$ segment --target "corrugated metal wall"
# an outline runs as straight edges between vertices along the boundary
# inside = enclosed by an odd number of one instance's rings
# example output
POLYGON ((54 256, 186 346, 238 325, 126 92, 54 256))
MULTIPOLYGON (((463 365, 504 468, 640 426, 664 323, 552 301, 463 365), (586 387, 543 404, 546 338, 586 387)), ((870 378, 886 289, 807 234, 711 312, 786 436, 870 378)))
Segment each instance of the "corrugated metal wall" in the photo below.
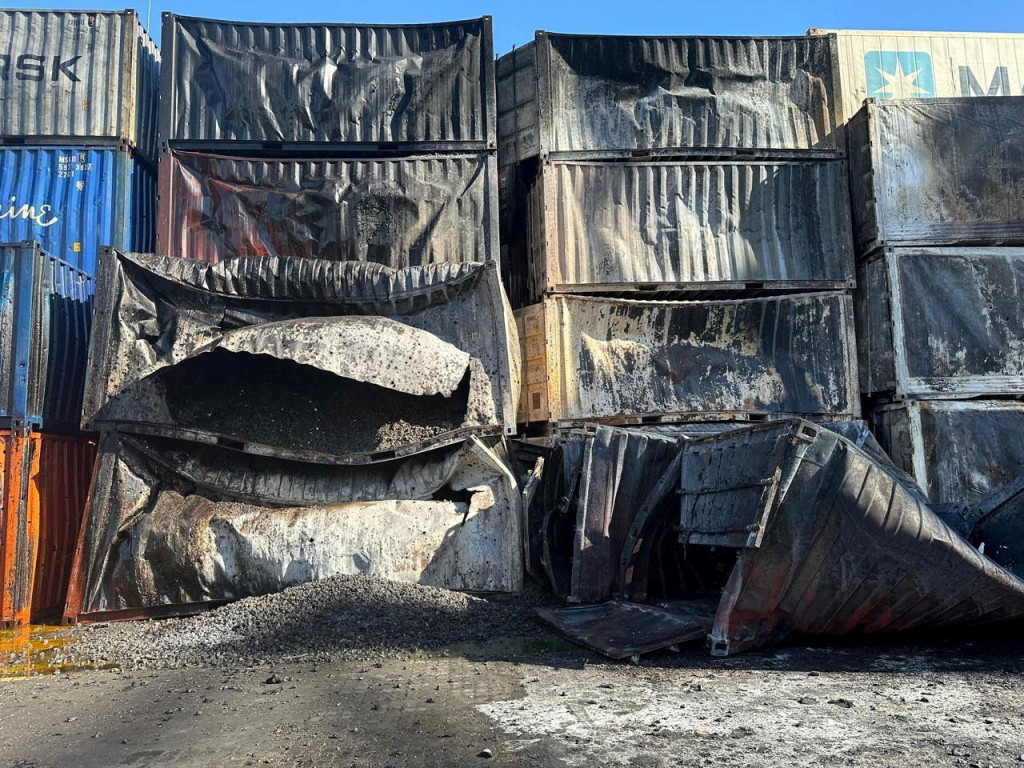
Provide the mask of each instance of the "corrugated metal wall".
POLYGON ((398 268, 447 261, 485 262, 497 258, 496 211, 493 207, 496 171, 494 153, 419 155, 407 158, 349 159, 324 160, 240 158, 171 150, 161 156, 160 183, 162 205, 158 249, 163 254, 216 262, 239 257, 260 256, 317 258, 338 261, 370 261, 398 268))
POLYGON ((99 250, 105 246, 145 251, 152 250, 155 229, 154 210, 156 190, 155 176, 150 168, 126 151, 116 148, 74 146, 0 147, 0 242, 37 240, 46 252, 90 273, 95 271, 99 250))
POLYGON ((0 10, 0 136, 21 138, 31 143, 44 139, 73 143, 75 139, 126 141, 152 157, 155 149, 156 85, 160 68, 156 47, 142 28, 136 12, 0 10))
POLYGON ((161 130, 163 145, 210 141, 295 142, 478 142, 494 148, 493 61, 489 18, 436 24, 380 26, 345 24, 270 24, 227 22, 163 14, 163 51, 168 63, 163 85, 161 130))

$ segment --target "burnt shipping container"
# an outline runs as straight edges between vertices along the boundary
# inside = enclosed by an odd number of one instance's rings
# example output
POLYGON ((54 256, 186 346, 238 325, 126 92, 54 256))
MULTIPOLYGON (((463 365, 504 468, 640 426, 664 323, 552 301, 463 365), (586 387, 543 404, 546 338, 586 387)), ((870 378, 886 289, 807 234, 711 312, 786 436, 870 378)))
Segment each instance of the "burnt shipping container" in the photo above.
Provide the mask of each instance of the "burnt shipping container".
POLYGON ((1024 248, 884 248, 858 267, 858 287, 855 300, 862 392, 869 395, 893 395, 897 397, 952 398, 1024 394, 1024 308, 1019 291, 1024 284, 1024 248))
POLYGON ((568 424, 599 420, 611 423, 777 417, 798 414, 820 420, 857 418, 859 412, 851 296, 838 292, 813 293, 729 301, 648 301, 557 295, 515 313, 523 352, 523 383, 519 413, 520 422, 552 421, 568 424))
POLYGON ((878 440, 899 468, 913 475, 933 503, 972 505, 1024 474, 1024 402, 989 400, 909 400, 901 403, 878 406, 872 412, 870 422, 878 440))
POLYGON ((92 276, 44 252, 37 243, 0 244, 0 379, 0 427, 7 429, 43 428, 48 430, 77 431, 80 419, 90 332, 94 284, 92 276))
POLYGON ((544 161, 533 182, 506 168, 505 193, 517 197, 506 204, 513 219, 507 223, 506 283, 514 307, 524 306, 551 292, 630 293, 646 291, 733 291, 831 289, 854 287, 854 261, 846 167, 843 161, 594 162, 596 161, 544 161), (525 232, 525 242, 514 238, 525 232))
POLYGON ((870 100, 849 122, 848 131, 855 233, 862 257, 879 247, 921 245, 1001 245, 1024 244, 1024 97, 870 100))
POLYGON ((161 154, 159 176, 161 206, 157 242, 158 253, 202 260, 212 263, 248 256, 302 257, 338 261, 369 261, 397 268, 449 261, 484 262, 497 259, 497 175, 494 153, 422 155, 404 158, 350 159, 243 158, 173 150, 161 154))
POLYGON ((534 41, 501 57, 497 63, 499 162, 502 168, 531 158, 570 153, 621 154, 699 150, 715 155, 738 153, 762 155, 812 150, 831 157, 846 151, 836 134, 834 37, 663 37, 568 35, 538 31, 534 41))
POLYGON ((0 143, 48 143, 73 144, 77 141, 91 144, 101 140, 114 144, 123 142, 151 158, 155 157, 160 69, 159 51, 140 23, 137 11, 0 10, 0 40, 4 40, 0 60, 0 143))
POLYGON ((494 63, 490 17, 433 24, 399 25, 242 23, 162 14, 162 50, 167 63, 162 72, 160 129, 162 146, 189 147, 231 142, 244 144, 250 149, 276 149, 279 145, 345 143, 351 151, 404 148, 481 150, 495 148, 494 63))
POLYGON ((37 241, 48 254, 90 274, 95 272, 99 251, 104 246, 138 250, 152 250, 155 229, 156 179, 151 167, 123 147, 91 147, 75 145, 0 147, 0 242, 37 241))
POLYGON ((95 442, 85 438, 33 433, 23 434, 0 430, 0 476, 2 483, 0 490, 0 627, 10 627, 59 616, 63 609, 93 468, 95 442))

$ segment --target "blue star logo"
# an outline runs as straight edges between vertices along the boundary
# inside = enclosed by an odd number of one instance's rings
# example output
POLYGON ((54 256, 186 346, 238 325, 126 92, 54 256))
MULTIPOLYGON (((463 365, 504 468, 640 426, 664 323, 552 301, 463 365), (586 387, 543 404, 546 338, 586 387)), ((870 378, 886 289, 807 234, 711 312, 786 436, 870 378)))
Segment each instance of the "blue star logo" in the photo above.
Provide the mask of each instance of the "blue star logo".
POLYGON ((929 53, 918 51, 870 51, 865 54, 865 71, 867 87, 867 96, 871 98, 926 98, 935 96, 931 57, 929 53))

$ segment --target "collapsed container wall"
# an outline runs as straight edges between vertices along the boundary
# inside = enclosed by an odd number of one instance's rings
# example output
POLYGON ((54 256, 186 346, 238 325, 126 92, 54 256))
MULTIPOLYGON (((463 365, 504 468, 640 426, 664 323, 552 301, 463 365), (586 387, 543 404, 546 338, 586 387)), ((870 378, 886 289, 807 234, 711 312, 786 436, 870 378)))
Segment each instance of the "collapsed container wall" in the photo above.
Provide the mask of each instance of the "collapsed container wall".
POLYGON ((160 162, 161 205, 157 247, 160 254, 198 259, 212 263, 248 256, 304 257, 338 261, 369 261, 397 268, 447 261, 497 261, 497 183, 494 153, 431 155, 386 159, 270 159, 233 157, 178 151, 163 152, 160 162))
POLYGON ((0 434, 0 454, 2 486, 0 498, 0 626, 18 625, 60 614, 64 607, 65 595, 87 495, 94 453, 94 443, 84 438, 58 436, 31 432, 24 435, 4 429, 0 434))
POLYGON ((518 592, 522 587, 521 506, 519 493, 500 440, 475 440, 380 464, 360 466, 331 466, 240 454, 223 447, 108 431, 102 439, 89 509, 78 546, 65 619, 129 618, 164 611, 179 614, 195 612, 205 605, 274 591, 337 574, 368 574, 390 579, 477 592, 518 592))
POLYGON ((1024 88, 1024 35, 992 33, 811 29, 809 35, 833 36, 836 40, 837 81, 836 86, 837 119, 841 123, 849 119, 862 105, 866 98, 917 98, 1019 96, 1024 88))
POLYGON ((494 148, 494 97, 493 48, 490 18, 417 25, 290 24, 242 23, 162 14, 162 51, 166 60, 161 83, 161 146, 192 146, 204 142, 246 142, 256 147, 266 143, 442 144, 455 142, 476 144, 478 149, 494 148))
POLYGON ((1024 313, 1019 286, 1024 285, 1024 248, 889 248, 876 253, 860 267, 856 303, 862 393, 868 394, 940 398, 1024 394, 1024 313))
POLYGON ((848 128, 855 232, 862 256, 881 246, 918 245, 1007 245, 1024 243, 1024 99, 1017 98, 870 100, 851 120, 848 128))
POLYGON ((82 422, 92 428, 124 428, 230 445, 238 450, 335 463, 379 461, 446 442, 462 442, 468 435, 511 432, 515 424, 513 393, 518 389, 517 343, 495 264, 440 264, 396 271, 376 264, 340 263, 309 259, 242 258, 214 265, 187 259, 107 252, 102 263, 82 422))
POLYGON ((107 140, 112 144, 125 141, 151 158, 155 157, 158 87, 160 65, 159 54, 133 10, 116 12, 100 11, 3 10, 0 14, 0 39, 5 41, 0 80, 0 136, 30 143, 55 142, 71 144, 78 140, 107 140))
POLYGON ((898 467, 912 475, 934 504, 975 504, 1024 473, 1024 403, 993 400, 956 401, 946 400, 911 400, 900 403, 876 407, 869 418, 879 441, 898 467))
POLYGON ((543 163, 529 195, 529 216, 525 226, 529 254, 525 287, 519 275, 511 282, 514 305, 536 302, 546 292, 629 293, 646 290, 784 290, 852 288, 853 284, 853 252, 846 165, 839 161, 690 162, 668 161, 657 163, 556 161, 543 163))
POLYGON ((42 428, 59 431, 77 431, 80 419, 90 332, 94 284, 91 276, 47 254, 36 243, 0 244, 0 415, 0 425, 6 429, 42 428))
POLYGON ((128 250, 151 250, 155 234, 156 179, 151 167, 123 148, 70 145, 0 147, 0 242, 38 241, 46 252, 90 274, 95 273, 100 248, 111 247, 128 250))
POLYGON ((813 413, 813 418, 851 418, 859 414, 851 297, 841 292, 723 301, 641 301, 573 296, 551 296, 541 303, 516 312, 523 349, 523 389, 520 418, 524 422, 553 421, 680 419, 699 421, 715 415, 766 416, 813 413))
POLYGON ((647 37, 572 35, 538 32, 533 42, 498 59, 499 163, 504 166, 555 153, 685 149, 708 150, 718 154, 753 150, 760 154, 801 150, 833 155, 844 151, 834 132, 833 40, 827 37, 759 38, 723 37, 647 37))

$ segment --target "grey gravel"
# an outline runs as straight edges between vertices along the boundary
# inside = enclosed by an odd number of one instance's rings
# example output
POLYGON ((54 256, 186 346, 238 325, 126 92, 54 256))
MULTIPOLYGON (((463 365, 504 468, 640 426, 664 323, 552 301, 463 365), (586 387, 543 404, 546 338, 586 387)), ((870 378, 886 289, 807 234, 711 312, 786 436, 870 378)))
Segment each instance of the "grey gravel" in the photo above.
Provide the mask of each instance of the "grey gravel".
POLYGON ((74 630, 76 641, 59 652, 58 663, 73 665, 117 665, 130 669, 207 665, 214 666, 256 665, 297 658, 363 660, 403 656, 418 650, 431 650, 454 644, 483 643, 500 638, 551 637, 534 617, 532 605, 541 598, 538 592, 517 598, 485 599, 443 589, 400 583, 369 576, 336 576, 260 597, 251 597, 193 617, 83 625, 74 630))

